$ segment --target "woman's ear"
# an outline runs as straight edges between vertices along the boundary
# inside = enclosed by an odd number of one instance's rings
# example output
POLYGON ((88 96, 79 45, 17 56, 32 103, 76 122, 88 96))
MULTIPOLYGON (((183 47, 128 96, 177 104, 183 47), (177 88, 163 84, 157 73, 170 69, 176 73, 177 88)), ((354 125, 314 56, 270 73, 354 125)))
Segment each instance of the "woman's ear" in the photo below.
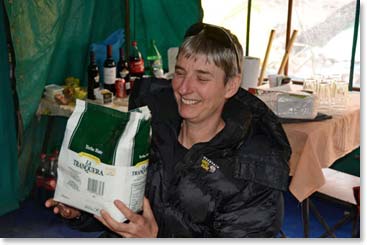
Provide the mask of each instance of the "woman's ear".
POLYGON ((241 82, 241 75, 238 75, 234 77, 230 79, 229 79, 225 86, 226 93, 225 94, 225 98, 228 99, 232 97, 232 96, 236 94, 240 86, 241 82))

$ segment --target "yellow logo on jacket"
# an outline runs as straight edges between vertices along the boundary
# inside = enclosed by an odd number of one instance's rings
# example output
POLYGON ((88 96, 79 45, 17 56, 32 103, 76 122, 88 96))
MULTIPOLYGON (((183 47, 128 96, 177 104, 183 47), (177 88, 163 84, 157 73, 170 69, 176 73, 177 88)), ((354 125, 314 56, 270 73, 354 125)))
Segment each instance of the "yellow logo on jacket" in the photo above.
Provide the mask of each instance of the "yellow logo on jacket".
POLYGON ((217 165, 211 160, 204 156, 202 160, 201 161, 201 166, 204 170, 208 172, 213 173, 220 167, 217 165))

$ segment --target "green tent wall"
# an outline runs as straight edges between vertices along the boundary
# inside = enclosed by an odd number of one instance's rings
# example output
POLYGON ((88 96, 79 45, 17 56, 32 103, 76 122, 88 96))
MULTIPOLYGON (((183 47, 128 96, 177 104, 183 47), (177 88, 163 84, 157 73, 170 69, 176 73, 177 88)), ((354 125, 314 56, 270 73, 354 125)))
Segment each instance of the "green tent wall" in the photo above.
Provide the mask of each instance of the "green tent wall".
POLYGON ((1 169, 0 174, 0 215, 13 209, 18 207, 18 190, 19 184, 17 152, 16 135, 15 120, 15 111, 13 101, 9 75, 9 67, 7 50, 6 33, 6 29, 4 21, 3 22, 5 13, 1 3, 0 10, 0 67, 0 142, 1 169))
MULTIPOLYGON (((3 158, 2 163, 3 169, 0 173, 0 215, 18 207, 18 203, 29 195, 35 180, 35 174, 46 128, 46 118, 37 118, 35 114, 45 85, 50 83, 63 84, 65 77, 72 76, 79 78, 82 84, 86 87, 86 69, 88 62, 89 44, 101 42, 117 29, 125 27, 125 1, 107 0, 102 1, 96 0, 89 1, 77 0, 73 1, 63 0, 37 1, 11 1, 3 0, 5 4, 5 9, 1 8, 1 50, 0 129, 0 154, 3 158), (11 94, 9 76, 9 66, 7 58, 3 18, 4 10, 8 14, 15 53, 16 63, 16 82, 24 128, 23 144, 21 150, 21 154, 17 157, 16 134, 14 117, 15 113, 11 94)), ((164 59, 164 65, 167 70, 167 61, 166 50, 170 47, 177 46, 181 43, 184 33, 187 27, 203 18, 200 0, 130 0, 130 26, 131 40, 137 40, 144 57, 150 40, 155 39, 164 59)), ((56 118, 57 124, 51 130, 60 136, 60 130, 64 127, 66 122, 65 118, 56 118)), ((130 48, 130 43, 124 43, 126 47, 130 48)), ((56 140, 56 145, 61 142, 56 140)))

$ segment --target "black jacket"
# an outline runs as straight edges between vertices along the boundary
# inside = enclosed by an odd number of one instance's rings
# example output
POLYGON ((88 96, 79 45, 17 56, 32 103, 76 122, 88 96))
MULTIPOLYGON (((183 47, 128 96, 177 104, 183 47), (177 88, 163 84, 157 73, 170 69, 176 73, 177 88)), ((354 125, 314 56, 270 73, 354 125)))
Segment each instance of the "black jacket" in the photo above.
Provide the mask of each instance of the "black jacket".
POLYGON ((146 190, 146 195, 149 199, 159 227, 159 237, 273 237, 279 232, 283 218, 283 197, 282 192, 287 190, 289 173, 288 162, 291 151, 287 138, 275 115, 259 99, 242 89, 226 103, 223 114, 226 125, 224 129, 209 142, 197 144, 183 154, 181 161, 176 155, 179 147, 177 139, 181 123, 181 119, 177 111, 177 106, 171 89, 161 91, 146 101, 152 112, 152 126, 153 130, 152 145, 152 153, 149 166, 146 190))
MULTIPOLYGON (((190 150, 180 149, 177 138, 182 120, 178 113, 172 90, 167 88, 145 97, 137 105, 147 104, 152 112, 152 147, 147 179, 146 194, 149 200, 159 227, 159 237, 272 237, 277 235, 282 224, 284 204, 282 191, 288 190, 288 177, 289 173, 288 162, 291 152, 287 138, 277 118, 266 106, 262 101, 242 89, 225 104, 223 115, 226 124, 225 128, 209 142, 205 143, 195 144, 190 150)), ((97 229, 93 220, 83 215, 81 220, 74 222, 74 226, 82 230, 93 231, 97 229)), ((102 236, 115 236, 110 231, 102 236)))

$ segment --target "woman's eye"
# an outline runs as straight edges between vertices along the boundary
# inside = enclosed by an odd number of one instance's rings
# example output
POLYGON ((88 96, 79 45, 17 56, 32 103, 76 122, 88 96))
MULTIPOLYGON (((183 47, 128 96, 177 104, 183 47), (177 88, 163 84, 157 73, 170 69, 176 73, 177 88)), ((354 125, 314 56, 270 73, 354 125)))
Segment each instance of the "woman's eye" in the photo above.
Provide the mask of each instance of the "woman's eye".
POLYGON ((175 77, 180 77, 184 75, 182 72, 175 72, 175 77))
POLYGON ((208 82, 210 79, 206 77, 200 77, 199 75, 198 80, 201 82, 208 82))
POLYGON ((176 70, 174 74, 177 76, 181 76, 185 74, 183 73, 185 72, 179 71, 176 70))

